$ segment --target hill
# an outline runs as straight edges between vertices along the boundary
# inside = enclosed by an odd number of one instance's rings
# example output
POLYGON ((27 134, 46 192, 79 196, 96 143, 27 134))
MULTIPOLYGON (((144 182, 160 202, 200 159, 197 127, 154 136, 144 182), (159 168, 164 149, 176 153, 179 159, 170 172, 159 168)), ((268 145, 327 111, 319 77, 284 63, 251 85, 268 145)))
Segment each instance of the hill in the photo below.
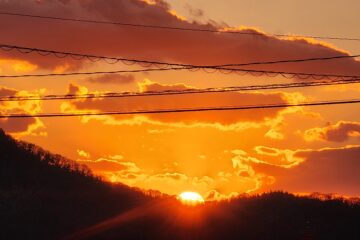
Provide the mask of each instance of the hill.
POLYGON ((14 140, 0 129, 0 222, 1 226, 0 239, 29 239, 29 235, 34 237, 30 239, 56 239, 88 225, 111 217, 120 212, 151 200, 141 192, 119 184, 115 185, 103 182, 100 178, 93 176, 91 172, 86 166, 80 165, 59 155, 52 154, 32 144, 14 140))
POLYGON ((59 155, 55 155, 32 144, 14 140, 0 130, 0 239, 360 239, 360 204, 342 199, 301 197, 282 192, 275 192, 254 196, 242 196, 228 201, 207 203, 196 207, 185 206, 172 197, 158 195, 150 197, 139 190, 119 184, 110 184, 93 175, 89 169, 59 155))

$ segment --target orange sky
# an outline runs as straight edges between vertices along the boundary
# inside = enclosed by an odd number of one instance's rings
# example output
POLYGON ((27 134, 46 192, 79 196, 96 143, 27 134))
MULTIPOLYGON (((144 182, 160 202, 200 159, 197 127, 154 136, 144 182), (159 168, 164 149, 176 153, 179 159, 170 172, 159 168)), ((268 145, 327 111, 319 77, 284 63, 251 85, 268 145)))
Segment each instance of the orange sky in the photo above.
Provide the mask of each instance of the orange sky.
MULTIPOLYGON (((323 192, 359 196, 360 144, 360 117, 359 104, 341 106, 303 107, 281 109, 154 115, 86 117, 48 119, 0 120, 0 126, 16 137, 39 145, 49 150, 86 164, 97 173, 112 181, 119 181, 133 186, 175 194, 185 191, 196 191, 209 198, 218 198, 246 192, 250 193, 271 190, 285 190, 293 192, 323 192)), ((359 53, 354 42, 321 42, 310 39, 279 39, 265 35, 256 36, 140 29, 0 16, 1 43, 57 50, 192 64, 220 64, 330 56, 359 53)), ((293 1, 281 1, 269 7, 266 0, 255 3, 228 0, 227 4, 208 3, 208 1, 170 1, 171 6, 162 1, 116 0, 58 1, 14 1, 0 3, 0 8, 6 11, 70 17, 187 27, 206 27, 215 29, 224 26, 224 22, 243 31, 267 31, 275 33, 308 34, 357 37, 360 32, 353 24, 358 20, 351 14, 339 17, 344 12, 334 2, 323 6, 306 0, 299 6, 293 1), (294 11, 294 6, 307 10, 308 17, 302 20, 300 10, 294 11)), ((99 111, 224 106, 278 103, 295 103, 303 101, 359 98, 360 85, 248 92, 214 93, 201 95, 159 96, 131 98, 44 102, 0 103, 0 113, 74 112, 81 110, 95 110, 99 111)), ((230 74, 179 71, 114 76, 7 79, 0 79, 0 96, 35 94, 50 94, 166 90, 291 82, 299 79, 241 76, 230 74)), ((0 52, 0 74, 8 74, 135 69, 140 67, 121 64, 93 63, 28 54, 0 52)), ((256 67, 265 70, 360 75, 360 62, 353 59, 343 59, 320 62, 285 64, 256 67)), ((351 11, 356 8, 345 5, 341 7, 351 11)), ((345 3, 360 4, 349 0, 345 3)))

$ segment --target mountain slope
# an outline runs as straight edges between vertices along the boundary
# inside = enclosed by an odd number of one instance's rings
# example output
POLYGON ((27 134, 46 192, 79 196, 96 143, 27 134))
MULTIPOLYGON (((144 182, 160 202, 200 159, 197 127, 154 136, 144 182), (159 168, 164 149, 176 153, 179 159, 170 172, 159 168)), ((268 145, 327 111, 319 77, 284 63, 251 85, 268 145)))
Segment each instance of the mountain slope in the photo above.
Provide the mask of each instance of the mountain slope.
POLYGON ((120 212, 151 200, 140 192, 121 185, 112 185, 103 182, 98 178, 93 176, 89 169, 59 155, 52 154, 32 144, 16 141, 0 130, 0 223, 2 227, 0 234, 0 239, 24 239, 32 236, 36 239, 52 239, 66 235, 78 229, 110 217, 120 212))
POLYGON ((360 239, 360 204, 355 202, 351 203, 342 199, 319 199, 307 197, 297 197, 291 194, 280 192, 274 192, 256 196, 243 196, 223 202, 211 202, 195 207, 183 205, 173 197, 159 196, 148 197, 138 190, 119 184, 106 183, 94 176, 88 168, 58 155, 52 154, 32 144, 16 141, 0 130, 0 239, 140 239, 300 239, 360 239))

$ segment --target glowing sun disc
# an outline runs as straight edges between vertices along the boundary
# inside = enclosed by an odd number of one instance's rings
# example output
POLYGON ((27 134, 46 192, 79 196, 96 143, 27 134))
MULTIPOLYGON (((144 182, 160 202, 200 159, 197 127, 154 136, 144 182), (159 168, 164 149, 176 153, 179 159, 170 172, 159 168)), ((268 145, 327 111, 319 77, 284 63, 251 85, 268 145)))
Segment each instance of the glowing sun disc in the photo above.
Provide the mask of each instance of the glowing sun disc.
POLYGON ((205 202, 202 196, 199 194, 195 192, 184 192, 179 195, 179 199, 182 203, 186 204, 193 205, 203 204, 205 202))

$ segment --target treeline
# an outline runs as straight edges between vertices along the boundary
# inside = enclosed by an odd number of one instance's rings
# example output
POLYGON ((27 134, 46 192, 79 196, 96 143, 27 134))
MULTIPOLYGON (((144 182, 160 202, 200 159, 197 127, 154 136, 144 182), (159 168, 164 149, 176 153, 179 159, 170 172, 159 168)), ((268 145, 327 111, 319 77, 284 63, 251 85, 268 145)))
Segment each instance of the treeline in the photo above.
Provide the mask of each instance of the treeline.
POLYGON ((360 239, 360 205, 358 201, 351 201, 329 195, 318 194, 308 197, 300 197, 284 192, 275 192, 252 196, 243 195, 227 201, 207 203, 197 207, 184 206, 174 198, 163 195, 155 190, 145 192, 119 184, 110 184, 93 175, 87 167, 60 156, 52 154, 32 144, 16 141, 0 130, 0 239, 62 239, 66 237, 73 239, 228 239, 300 239, 360 239))
POLYGON ((106 183, 96 176, 85 166, 58 155, 52 154, 32 144, 15 140, 0 130, 0 239, 58 239, 81 228, 109 218, 120 212, 152 200, 152 198, 144 194, 140 190, 132 189, 124 185, 106 183))

